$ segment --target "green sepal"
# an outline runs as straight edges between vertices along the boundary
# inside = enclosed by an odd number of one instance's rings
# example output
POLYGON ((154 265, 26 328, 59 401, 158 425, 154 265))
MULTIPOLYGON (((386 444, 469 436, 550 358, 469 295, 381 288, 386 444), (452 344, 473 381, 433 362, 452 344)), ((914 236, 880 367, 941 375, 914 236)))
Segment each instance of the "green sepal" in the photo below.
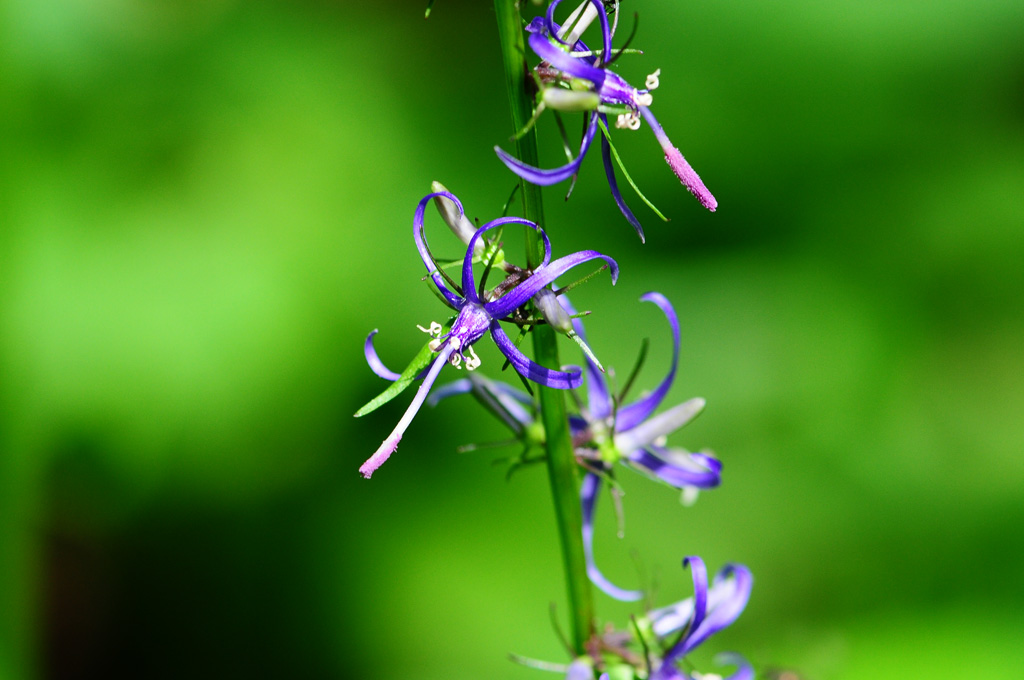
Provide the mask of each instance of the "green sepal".
POLYGON ((430 348, 430 344, 428 341, 401 374, 387 389, 362 407, 355 413, 355 417, 360 417, 370 413, 396 397, 411 384, 419 373, 433 361, 436 352, 430 348))

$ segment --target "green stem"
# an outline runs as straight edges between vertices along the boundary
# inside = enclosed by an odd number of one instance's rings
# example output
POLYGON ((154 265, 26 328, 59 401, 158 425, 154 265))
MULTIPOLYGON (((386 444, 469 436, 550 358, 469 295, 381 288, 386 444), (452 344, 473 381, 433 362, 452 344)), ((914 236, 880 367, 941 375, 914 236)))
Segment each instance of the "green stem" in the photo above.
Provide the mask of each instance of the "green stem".
MULTIPOLYGON (((560 537, 572 619, 572 639, 576 654, 586 653, 586 644, 592 635, 595 618, 590 583, 586 570, 582 539, 582 515, 579 494, 579 484, 564 391, 541 387, 538 390, 541 413, 546 435, 547 461, 554 508, 560 537)), ((517 0, 494 0, 505 74, 510 100, 513 132, 521 130, 533 114, 532 98, 527 90, 528 74, 526 68, 522 21, 517 0)), ((550 326, 540 325, 533 329, 535 359, 544 366, 560 367, 556 334, 550 326)), ((523 216, 543 226, 543 207, 540 187, 520 179, 523 204, 523 216)), ((519 159, 531 165, 538 165, 537 139, 533 128, 516 140, 516 152, 519 159)), ((527 228, 527 262, 532 268, 538 264, 542 255, 542 243, 537 231, 527 228)))

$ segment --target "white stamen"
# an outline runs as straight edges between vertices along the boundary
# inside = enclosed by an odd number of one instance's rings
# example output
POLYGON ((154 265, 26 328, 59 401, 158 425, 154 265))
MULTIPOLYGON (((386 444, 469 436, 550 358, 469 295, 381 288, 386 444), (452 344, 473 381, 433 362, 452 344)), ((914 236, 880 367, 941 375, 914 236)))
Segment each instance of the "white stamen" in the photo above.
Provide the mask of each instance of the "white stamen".
POLYGON ((645 83, 646 89, 651 90, 656 89, 659 85, 659 79, 661 71, 660 68, 653 72, 652 74, 648 75, 645 83))
POLYGON ((559 31, 559 38, 564 42, 570 45, 574 45, 579 39, 582 34, 598 15, 597 10, 589 0, 585 0, 567 19, 559 31), (577 23, 573 27, 573 23, 581 10, 583 10, 582 16, 577 23), (570 25, 573 29, 568 33, 570 25))
POLYGON ((638 93, 635 98, 636 103, 640 106, 650 107, 653 102, 653 96, 649 93, 638 93))
POLYGON ((434 337, 440 336, 443 328, 439 322, 432 321, 429 328, 425 328, 417 323, 417 328, 423 332, 428 334, 434 337))
POLYGON ((442 345, 442 341, 439 339, 435 339, 427 343, 432 352, 437 352, 442 345))
POLYGON ((468 371, 472 371, 479 367, 482 363, 480 358, 476 354, 471 345, 470 347, 466 348, 469 355, 466 359, 466 368, 468 371))
POLYGON ((620 114, 617 118, 616 123, 616 128, 621 129, 628 129, 635 130, 640 127, 640 123, 639 116, 634 112, 624 114, 620 114))
POLYGON ((449 357, 449 361, 453 367, 457 369, 461 369, 462 355, 458 351, 454 351, 449 357))

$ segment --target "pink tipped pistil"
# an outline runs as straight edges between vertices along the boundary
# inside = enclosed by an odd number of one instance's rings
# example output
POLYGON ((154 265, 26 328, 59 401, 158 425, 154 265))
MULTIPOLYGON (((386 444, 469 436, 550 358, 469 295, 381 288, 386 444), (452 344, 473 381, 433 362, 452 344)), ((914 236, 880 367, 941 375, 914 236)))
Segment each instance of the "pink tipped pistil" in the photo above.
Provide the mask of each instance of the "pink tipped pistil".
POLYGON ((454 345, 449 342, 439 349, 439 354, 434 360, 406 411, 392 432, 382 443, 372 456, 365 461, 359 468, 359 472, 367 479, 385 462, 396 449, 399 442, 426 398, 439 373, 454 350, 454 345))
POLYGON ((679 149, 673 145, 656 119, 647 107, 639 107, 641 114, 649 124, 664 152, 666 161, 679 180, 698 200, 709 211, 714 212, 717 208, 717 201, 704 184, 699 176, 685 159, 679 149))

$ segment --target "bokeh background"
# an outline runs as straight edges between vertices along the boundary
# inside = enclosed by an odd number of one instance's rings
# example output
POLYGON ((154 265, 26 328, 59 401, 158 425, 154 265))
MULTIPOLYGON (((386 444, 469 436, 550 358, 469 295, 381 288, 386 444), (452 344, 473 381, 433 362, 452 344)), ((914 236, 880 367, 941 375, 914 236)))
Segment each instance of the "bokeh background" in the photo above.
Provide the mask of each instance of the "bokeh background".
MULTIPOLYGON (((511 134, 490 2, 439 0, 427 22, 423 2, 7 0, 0 13, 0 678, 186 677, 543 678, 506 660, 507 652, 566 662, 548 618, 550 602, 564 615, 563 586, 544 471, 531 467, 506 482, 499 460, 513 449, 456 454, 458 444, 502 439, 506 433, 467 399, 421 413, 392 460, 368 483, 355 470, 393 426, 407 398, 356 422, 350 415, 383 386, 362 361, 361 342, 375 327, 384 361, 400 368, 424 340, 413 324, 442 318, 410 239, 412 210, 433 179, 445 182, 481 220, 496 216, 512 184, 491 150, 511 134)), ((1019 0, 723 3, 646 0, 626 7, 625 29, 639 11, 638 56, 622 58, 618 70, 634 82, 661 67, 653 110, 721 202, 709 215, 675 182, 647 128, 615 137, 634 179, 672 219, 665 225, 627 193, 649 236, 642 247, 609 196, 598 157, 588 158, 570 202, 548 190, 548 223, 557 255, 593 247, 619 259, 620 284, 597 278, 578 294, 594 346, 606 364, 628 370, 644 335, 653 343, 641 387, 655 386, 668 364, 671 342, 662 316, 636 298, 654 288, 674 300, 683 322, 683 356, 671 400, 706 396, 708 411, 671 441, 692 448, 713 447, 725 463, 725 484, 685 509, 673 491, 625 474, 626 534, 616 540, 610 503, 601 507, 598 557, 609 575, 627 587, 653 582, 659 605, 689 594, 681 556, 748 563, 757 581, 745 616, 694 657, 709 671, 712 650, 740 649, 763 670, 790 668, 809 680, 1017 676, 1024 661, 1024 9, 1019 0)), ((548 118, 541 131, 546 165, 558 164, 561 153, 548 118)), ((432 240, 454 257, 460 250, 434 218, 432 240)), ((601 614, 624 624, 630 608, 600 599, 601 614)), ((496 354, 487 350, 483 370, 495 376, 496 354)))

